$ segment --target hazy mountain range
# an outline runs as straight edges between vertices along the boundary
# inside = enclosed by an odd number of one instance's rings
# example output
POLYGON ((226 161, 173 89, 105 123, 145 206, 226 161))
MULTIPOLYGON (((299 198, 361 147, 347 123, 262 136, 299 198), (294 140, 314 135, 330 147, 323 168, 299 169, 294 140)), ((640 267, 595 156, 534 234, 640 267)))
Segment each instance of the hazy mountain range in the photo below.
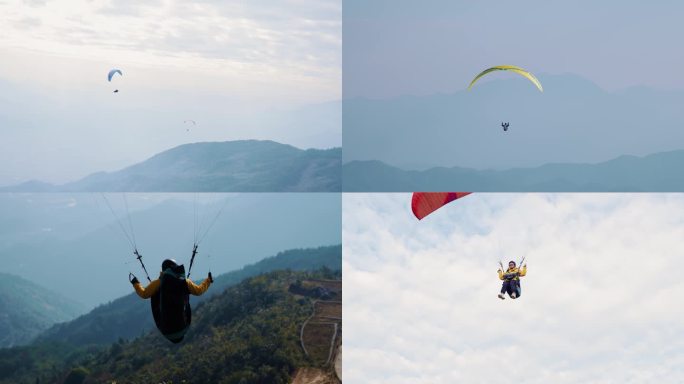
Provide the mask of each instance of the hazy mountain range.
POLYGON ((271 141, 245 140, 238 141, 196 143, 182 145, 160 153, 142 162, 114 172, 98 172, 76 181, 60 185, 54 185, 38 181, 30 181, 18 185, 0 188, 2 192, 119 192, 271 192, 301 191, 314 192, 341 191, 341 148, 304 150, 271 141))
POLYGON ((519 168, 507 170, 482 170, 454 167, 450 168, 438 167, 422 170, 404 170, 390 166, 379 161, 354 161, 343 165, 344 190, 349 192, 360 191, 401 191, 405 192, 422 191, 446 191, 451 190, 489 192, 671 192, 684 191, 684 178, 679 177, 684 166, 684 150, 656 154, 643 157, 625 156, 597 164, 550 164, 533 168, 519 168))
POLYGON ((24 344, 32 340, 42 331, 54 324, 72 319, 84 310, 84 306, 59 294, 19 277, 4 273, 0 273, 0 321, 0 348, 24 344))
POLYGON ((286 249, 341 243, 341 205, 339 193, 263 193, 203 195, 115 194, 105 195, 86 193, 43 194, 0 194, 0 255, 4 272, 21 276, 64 296, 72 298, 90 308, 129 292, 128 275, 130 270, 142 280, 144 275, 125 236, 134 236, 138 248, 152 277, 158 274, 162 260, 171 257, 188 265, 195 233, 207 233, 200 243, 192 277, 201 278, 210 269, 216 274, 232 271, 286 249))
POLYGON ((383 100, 357 99, 345 100, 343 105, 344 127, 344 189, 350 191, 430 190, 435 188, 507 191, 591 191, 614 190, 638 191, 682 190, 677 180, 683 162, 676 152, 684 148, 684 113, 681 108, 684 103, 684 91, 664 90, 634 87, 615 92, 604 91, 589 80, 571 74, 539 76, 545 91, 540 93, 532 84, 518 76, 500 77, 476 85, 472 90, 426 96, 412 96, 383 100), (356 161, 378 161, 392 167, 379 175, 379 164, 351 163, 356 161), (510 122, 510 128, 506 133, 501 129, 500 122, 510 122))

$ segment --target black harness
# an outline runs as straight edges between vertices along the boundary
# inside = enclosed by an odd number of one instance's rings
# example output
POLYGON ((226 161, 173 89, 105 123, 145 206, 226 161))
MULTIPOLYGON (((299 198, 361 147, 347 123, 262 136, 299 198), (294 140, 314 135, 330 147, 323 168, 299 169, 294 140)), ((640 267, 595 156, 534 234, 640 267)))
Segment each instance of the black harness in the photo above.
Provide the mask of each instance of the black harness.
POLYGON ((151 304, 154 320, 157 327, 164 336, 173 343, 178 343, 182 341, 191 323, 191 309, 189 301, 189 291, 186 280, 184 266, 182 265, 173 268, 169 268, 162 272, 160 279, 160 286, 158 292, 151 297, 151 304))

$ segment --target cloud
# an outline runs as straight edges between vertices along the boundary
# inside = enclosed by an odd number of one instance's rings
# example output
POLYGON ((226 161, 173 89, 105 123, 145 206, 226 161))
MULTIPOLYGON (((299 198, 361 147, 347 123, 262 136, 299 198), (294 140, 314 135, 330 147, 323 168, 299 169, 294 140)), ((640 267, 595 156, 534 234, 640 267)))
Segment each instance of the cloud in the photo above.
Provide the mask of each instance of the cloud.
POLYGON ((343 225, 345 296, 345 379, 369 383, 489 383, 493 382, 562 383, 649 382, 676 383, 684 381, 684 338, 684 307, 677 305, 684 290, 684 284, 676 270, 681 261, 684 226, 680 213, 684 205, 684 196, 657 194, 475 194, 451 204, 418 223, 410 212, 409 194, 346 194, 343 199, 343 225), (498 260, 518 260, 526 254, 530 265, 529 275, 523 279, 523 295, 518 301, 496 299, 501 284, 496 276, 498 260))
POLYGON ((114 57, 121 61, 129 60, 155 66, 163 65, 181 67, 211 67, 215 70, 239 68, 243 76, 271 74, 292 79, 314 77, 330 82, 339 82, 341 61, 341 5, 339 1, 324 0, 312 1, 279 1, 266 4, 249 4, 240 2, 172 1, 164 2, 104 1, 70 0, 60 2, 42 3, 41 7, 20 4, 0 5, 0 22, 7 27, 0 38, 0 46, 28 48, 33 51, 90 59, 114 57))
POLYGON ((29 6, 34 7, 39 7, 44 6, 48 3, 47 2, 46 0, 24 0, 23 3, 29 6))

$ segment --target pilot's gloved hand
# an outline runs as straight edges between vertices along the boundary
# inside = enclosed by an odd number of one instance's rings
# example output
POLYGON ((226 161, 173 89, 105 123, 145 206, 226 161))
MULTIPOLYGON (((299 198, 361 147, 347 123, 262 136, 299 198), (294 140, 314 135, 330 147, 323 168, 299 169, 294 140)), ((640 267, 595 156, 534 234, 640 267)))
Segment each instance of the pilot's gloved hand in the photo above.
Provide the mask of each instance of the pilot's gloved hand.
POLYGON ((212 283, 214 282, 211 272, 208 273, 208 278, 211 284, 212 283))
POLYGON ((134 285, 139 283, 138 278, 131 274, 129 277, 129 279, 130 283, 134 285))

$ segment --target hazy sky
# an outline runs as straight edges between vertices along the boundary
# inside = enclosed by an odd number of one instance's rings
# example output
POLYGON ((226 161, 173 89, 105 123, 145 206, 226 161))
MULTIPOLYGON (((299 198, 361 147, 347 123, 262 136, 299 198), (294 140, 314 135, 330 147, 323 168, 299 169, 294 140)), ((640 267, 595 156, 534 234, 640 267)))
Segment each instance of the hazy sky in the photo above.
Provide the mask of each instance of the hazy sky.
POLYGON ((609 91, 635 85, 645 85, 668 89, 684 87, 684 76, 679 68, 684 61, 682 50, 677 48, 684 31, 681 16, 684 12, 684 3, 672 0, 645 2, 636 0, 618 1, 563 1, 527 0, 512 2, 489 2, 441 0, 414 1, 408 0, 346 0, 344 4, 343 24, 344 46, 344 98, 359 97, 386 98, 401 95, 420 95, 454 91, 465 88, 473 76, 489 66, 501 64, 516 64, 537 73, 560 74, 570 72, 587 78, 609 91))
POLYGON ((684 289, 680 271, 684 222, 680 213, 684 208, 684 195, 672 194, 474 194, 450 204, 419 222, 410 211, 410 194, 348 194, 343 197, 343 271, 345 278, 345 379, 354 382, 377 383, 482 383, 505 382, 546 383, 679 383, 684 381, 684 308, 680 304, 684 289), (526 254, 530 268, 522 283, 522 297, 516 301, 496 298, 501 284, 497 276, 498 261, 518 260, 526 254))
POLYGON ((188 142, 246 139, 270 139, 304 148, 340 146, 341 142, 340 100, 341 94, 341 2, 337 0, 285 0, 265 2, 221 1, 108 1, 104 0, 26 1, 0 1, 0 153, 0 186, 34 178, 61 183, 98 170, 111 170, 143 160, 160 151, 188 142), (105 76, 111 68, 120 68, 124 74, 108 84, 105 76), (193 119, 198 123, 188 133, 183 120, 193 119))

